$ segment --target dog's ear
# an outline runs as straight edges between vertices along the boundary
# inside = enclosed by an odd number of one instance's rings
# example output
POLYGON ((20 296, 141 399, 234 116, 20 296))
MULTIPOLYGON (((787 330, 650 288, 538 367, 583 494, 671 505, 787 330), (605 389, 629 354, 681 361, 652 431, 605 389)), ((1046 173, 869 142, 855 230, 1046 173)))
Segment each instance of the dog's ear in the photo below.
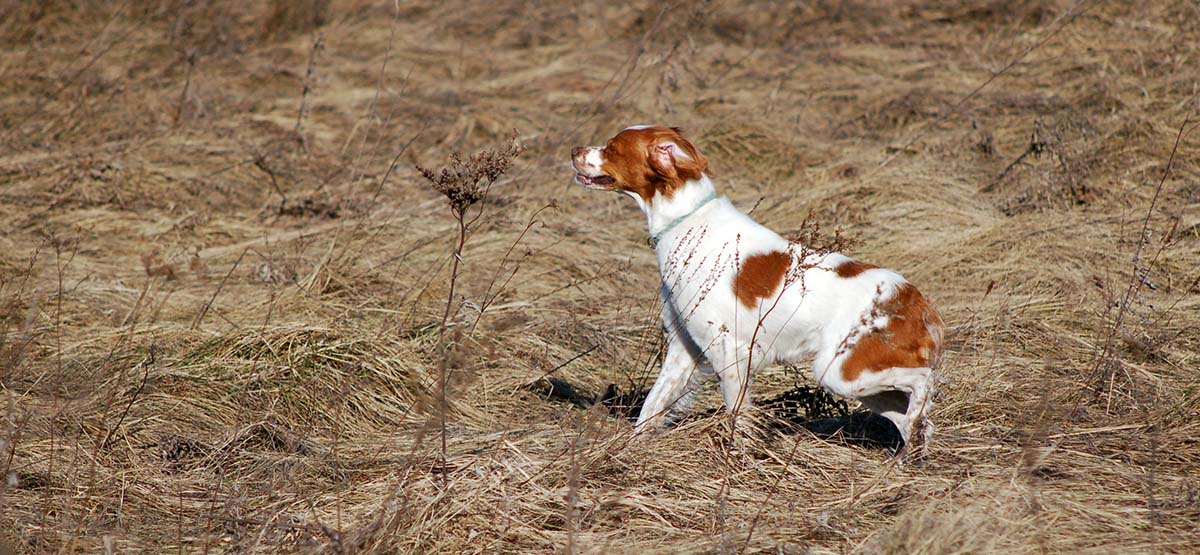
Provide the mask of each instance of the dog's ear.
POLYGON ((669 179, 681 178, 685 180, 698 179, 707 169, 707 160, 702 157, 691 143, 681 137, 668 140, 661 140, 650 145, 648 154, 648 158, 651 168, 660 175, 669 179))

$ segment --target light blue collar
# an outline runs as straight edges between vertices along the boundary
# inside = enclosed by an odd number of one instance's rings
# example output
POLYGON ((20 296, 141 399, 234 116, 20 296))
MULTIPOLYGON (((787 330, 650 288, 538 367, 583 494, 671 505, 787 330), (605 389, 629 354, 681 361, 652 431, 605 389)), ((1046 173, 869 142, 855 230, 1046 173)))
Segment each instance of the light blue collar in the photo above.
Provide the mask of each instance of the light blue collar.
POLYGON ((652 246, 656 247, 662 236, 676 227, 686 219, 717 198, 715 189, 707 195, 698 205, 687 213, 669 222, 666 227, 650 237, 652 246))

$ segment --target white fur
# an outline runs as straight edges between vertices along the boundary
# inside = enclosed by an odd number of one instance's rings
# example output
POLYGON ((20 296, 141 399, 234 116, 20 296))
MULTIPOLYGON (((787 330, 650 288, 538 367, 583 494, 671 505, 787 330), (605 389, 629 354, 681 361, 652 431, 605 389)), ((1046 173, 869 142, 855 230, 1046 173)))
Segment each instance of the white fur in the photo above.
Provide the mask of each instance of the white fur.
POLYGON ((586 169, 590 171, 589 175, 599 175, 602 159, 600 149, 597 147, 588 147, 586 154, 583 160, 586 165, 586 169))
POLYGON ((663 317, 669 345, 658 377, 638 417, 638 427, 660 425, 688 408, 697 385, 706 377, 717 376, 727 409, 734 411, 750 404, 748 389, 751 373, 766 364, 783 361, 797 362, 808 355, 814 355, 813 374, 818 383, 837 395, 862 399, 867 406, 894 421, 907 442, 913 426, 923 419, 928 406, 927 392, 930 368, 894 368, 878 372, 864 372, 851 383, 844 380, 839 367, 859 337, 872 330, 886 328, 889 318, 876 314, 878 302, 889 299, 905 280, 893 270, 871 269, 850 278, 838 277, 834 268, 850 259, 838 253, 818 254, 792 243, 743 214, 723 197, 698 207, 715 189, 706 175, 679 188, 671 199, 656 196, 651 203, 639 202, 646 215, 652 237, 680 218, 684 218, 660 237, 655 250, 662 279, 663 317), (775 293, 748 310, 733 294, 732 282, 745 260, 751 255, 783 250, 793 254, 792 268, 775 293), (910 395, 908 406, 898 406, 890 395, 873 396, 890 390, 910 395))

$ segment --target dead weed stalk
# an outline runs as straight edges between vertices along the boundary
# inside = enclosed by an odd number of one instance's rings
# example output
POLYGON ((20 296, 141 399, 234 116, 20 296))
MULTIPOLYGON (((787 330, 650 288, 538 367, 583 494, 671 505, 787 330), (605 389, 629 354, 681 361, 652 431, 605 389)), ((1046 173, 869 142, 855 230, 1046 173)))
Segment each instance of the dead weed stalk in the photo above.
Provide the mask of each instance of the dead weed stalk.
MULTIPOLYGON (((495 182, 511 168, 513 162, 524 150, 517 140, 518 134, 514 131, 507 145, 483 149, 465 159, 457 152, 450 155, 449 164, 436 171, 418 165, 417 169, 430 183, 433 188, 447 198, 450 210, 457 223, 458 232, 452 255, 447 298, 438 328, 437 346, 438 356, 438 400, 437 407, 440 435, 440 464, 444 471, 447 467, 446 416, 448 409, 448 386, 450 369, 449 358, 456 347, 447 344, 446 331, 455 305, 454 300, 462 256, 468 235, 472 227, 484 214, 483 204, 478 204, 486 198, 495 182), (478 205, 478 209, 471 215, 471 207, 478 205)), ((441 472, 443 488, 447 485, 447 472, 441 472)))
POLYGON ((308 102, 314 87, 316 67, 319 54, 324 47, 324 36, 320 33, 315 33, 304 78, 301 99, 294 130, 305 152, 308 152, 308 144, 303 132, 303 121, 309 109, 308 102))
MULTIPOLYGON (((1151 240, 1150 221, 1156 210, 1165 183, 1172 170, 1180 144, 1186 135, 1197 127, 1188 128, 1193 112, 1189 112, 1185 117, 1177 132, 1172 148, 1143 219, 1137 243, 1132 258, 1133 270, 1124 292, 1116 306, 1117 312, 1106 332, 1103 346, 1096 351, 1089 373, 1088 383, 1092 391, 1092 401, 1098 400, 1105 389, 1105 384, 1111 384, 1118 358, 1116 339, 1125 333, 1126 319, 1131 310, 1131 305, 1136 302, 1142 290, 1148 284, 1150 270, 1171 243, 1167 240, 1163 240, 1148 261, 1144 259, 1144 253, 1151 240)), ((1082 403, 1077 403, 1071 412, 1072 419, 1077 413, 1082 403)), ((1112 393, 1110 385, 1107 392, 1112 393)))

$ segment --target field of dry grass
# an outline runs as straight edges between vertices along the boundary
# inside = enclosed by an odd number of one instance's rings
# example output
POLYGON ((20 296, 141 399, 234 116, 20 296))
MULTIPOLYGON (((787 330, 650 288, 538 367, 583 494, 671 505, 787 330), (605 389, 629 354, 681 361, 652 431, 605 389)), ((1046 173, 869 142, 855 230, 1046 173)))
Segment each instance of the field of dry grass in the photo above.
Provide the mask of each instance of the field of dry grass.
MULTIPOLYGON (((133 2, 0 0, 0 530, 0 553, 234 552, 427 553, 1194 553, 1200 550, 1200 89, 1200 8, 1190 0, 1123 2, 1042 0, 904 3, 873 1, 649 3, 304 1, 244 3, 211 0, 133 2), (632 439, 629 421, 591 398, 609 387, 627 396, 652 382, 661 346, 654 261, 640 211, 627 199, 574 186, 567 152, 639 122, 681 125, 711 161, 719 190, 777 231, 841 232, 856 258, 899 269, 936 301, 948 325, 948 345, 934 419, 939 426, 927 461, 900 464, 880 445, 783 425, 767 410, 741 420, 735 449, 714 387, 700 396, 699 416, 659 435, 632 439), (459 228, 444 198, 416 170, 506 143, 515 129, 525 150, 474 207, 452 294, 449 289, 459 228), (548 377, 575 388, 573 404, 546 387, 548 377)), ((810 384, 806 369, 777 367, 756 378, 759 399, 810 384)))

